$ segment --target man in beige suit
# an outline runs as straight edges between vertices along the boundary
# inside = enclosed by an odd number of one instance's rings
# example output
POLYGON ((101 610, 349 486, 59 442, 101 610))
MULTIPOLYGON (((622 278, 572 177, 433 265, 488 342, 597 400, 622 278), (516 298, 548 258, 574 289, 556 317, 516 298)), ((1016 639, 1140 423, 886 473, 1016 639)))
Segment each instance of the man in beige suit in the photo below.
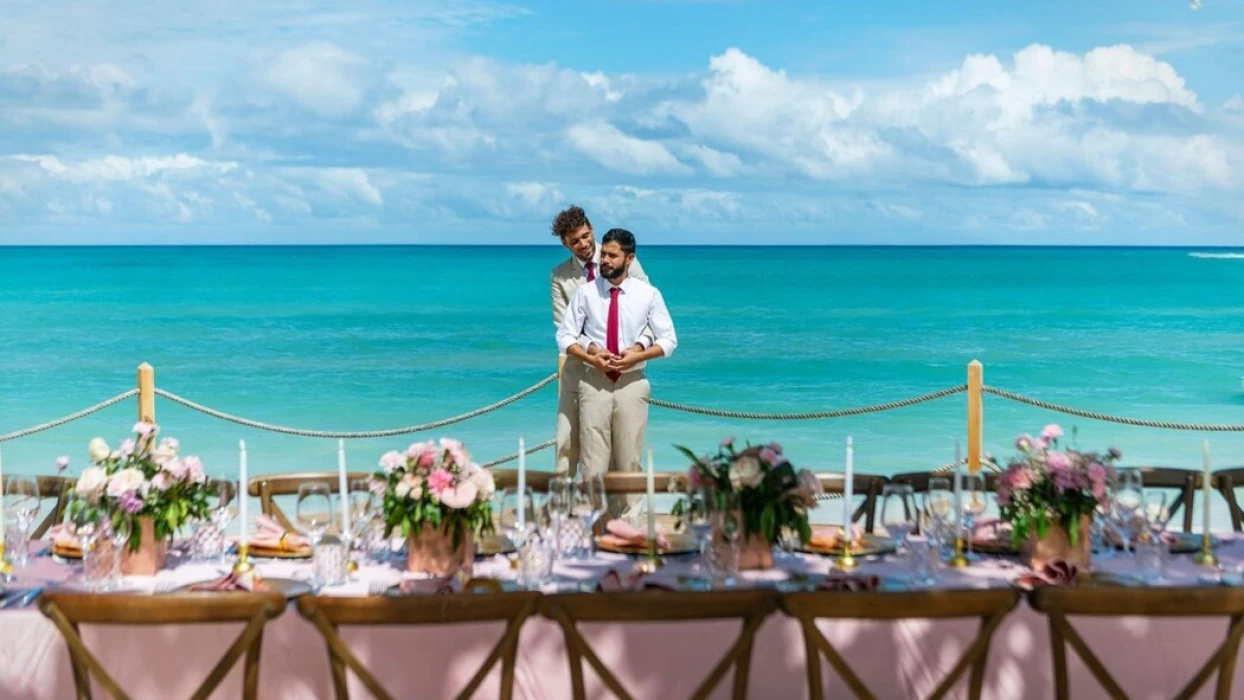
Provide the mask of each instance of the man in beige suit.
MULTIPOLYGON (((591 224, 582 208, 573 205, 557 215, 552 226, 552 232, 572 255, 551 271, 551 292, 554 326, 560 327, 570 300, 578 288, 588 281, 595 281, 599 273, 600 254, 591 224)), ((576 469, 580 459, 578 386, 584 375, 584 364, 579 359, 563 356, 559 386, 555 471, 560 474, 570 474, 576 469)), ((636 258, 629 268, 628 276, 647 282, 647 277, 636 258)), ((652 345, 651 333, 646 331, 637 345, 637 350, 644 350, 652 345)))
POLYGON ((635 238, 628 230, 612 229, 603 237, 599 253, 599 277, 579 287, 571 298, 556 336, 559 350, 584 365, 583 375, 578 384, 581 458, 582 467, 591 474, 613 471, 638 471, 646 433, 651 387, 643 372, 647 360, 671 356, 678 343, 674 326, 660 291, 649 284, 627 274, 634 261, 635 238), (640 337, 647 327, 654 339, 648 348, 640 337))

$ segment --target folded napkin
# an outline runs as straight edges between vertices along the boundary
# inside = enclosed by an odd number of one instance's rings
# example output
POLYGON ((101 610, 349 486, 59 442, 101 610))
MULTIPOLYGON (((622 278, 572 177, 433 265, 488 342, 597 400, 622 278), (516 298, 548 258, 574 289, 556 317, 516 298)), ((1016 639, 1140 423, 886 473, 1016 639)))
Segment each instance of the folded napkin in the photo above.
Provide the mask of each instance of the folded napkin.
POLYGON ((597 585, 597 592, 624 592, 656 589, 673 590, 678 590, 678 584, 667 577, 662 577, 658 574, 648 574, 632 566, 615 568, 610 570, 603 575, 597 585))
POLYGON ((453 574, 445 577, 425 578, 404 578, 398 585, 399 591, 404 595, 442 595, 459 593, 462 589, 462 583, 459 576, 453 574))
POLYGON ((268 586, 253 571, 243 574, 232 572, 222 578, 190 585, 189 590, 199 592, 264 592, 268 590, 268 586))
MULTIPOLYGON (((840 548, 842 544, 842 527, 819 527, 813 533, 809 545, 816 549, 831 550, 840 548)), ((864 543, 864 528, 856 523, 852 525, 852 547, 858 548, 864 543)))
MULTIPOLYGON (((648 542, 646 529, 640 529, 621 519, 614 519, 606 522, 606 533, 600 537, 600 543, 615 547, 638 546, 646 546, 648 542)), ((656 533, 658 549, 669 549, 669 542, 662 528, 658 527, 656 533)))
POLYGON ((1030 590, 1040 586, 1051 585, 1073 585, 1079 577, 1079 570, 1077 566, 1068 562, 1060 560, 1054 560, 1046 563, 1040 571, 1034 572, 1027 572, 1016 579, 1016 584, 1022 588, 1030 590))
POLYGON ((818 590, 849 592, 869 592, 876 591, 880 585, 880 578, 875 575, 853 574, 829 574, 817 586, 818 590))
POLYGON ((996 516, 980 516, 975 520, 974 527, 973 537, 974 541, 991 542, 1009 538, 1009 527, 996 516))
POLYGON ((256 516, 255 521, 257 531, 249 540, 249 546, 256 549, 279 552, 310 552, 310 545, 307 539, 301 535, 287 531, 273 519, 265 515, 261 514, 256 516))

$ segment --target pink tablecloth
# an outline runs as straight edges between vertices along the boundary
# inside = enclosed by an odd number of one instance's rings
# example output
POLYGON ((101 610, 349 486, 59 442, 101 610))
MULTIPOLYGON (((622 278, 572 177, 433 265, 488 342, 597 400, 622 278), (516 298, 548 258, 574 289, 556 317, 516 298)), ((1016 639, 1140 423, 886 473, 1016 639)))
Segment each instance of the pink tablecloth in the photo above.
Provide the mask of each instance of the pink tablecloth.
MULTIPOLYGON (((828 636, 878 697, 921 697, 928 694, 975 634, 976 623, 909 620, 893 624, 847 621, 821 623, 828 636)), ((646 624, 585 626, 587 638, 636 698, 674 698, 687 696, 736 636, 737 623, 646 624)), ((1222 640, 1225 621, 1126 619, 1072 621, 1132 698, 1171 698, 1222 640)), ((460 690, 500 634, 500 624, 432 628, 355 629, 343 632, 346 640, 396 697, 450 698, 460 690)), ((222 625, 175 628, 85 628, 86 642, 135 698, 188 697, 241 627, 222 625)), ((0 611, 0 697, 7 699, 59 699, 73 696, 67 653, 56 630, 36 609, 0 611)), ((1045 618, 1021 605, 1001 626, 991 648, 985 698, 1052 698, 1052 666, 1045 618)), ((261 698, 332 698, 326 651, 319 634, 292 609, 265 631, 261 677, 261 698)), ((763 699, 807 698, 802 640, 797 625, 777 613, 766 622, 756 639, 749 696, 763 699)), ((560 631, 550 622, 536 617, 523 629, 515 697, 546 700, 569 698, 569 675, 560 631)), ((1074 655, 1070 655, 1071 697, 1102 697, 1102 691, 1074 655)), ((824 663, 827 697, 843 697, 847 689, 824 663)), ((241 684, 238 668, 214 698, 236 698, 241 684)), ((950 580, 962 584, 1004 576, 1005 572, 982 568, 969 576, 950 580)), ((1196 570, 1181 562, 1173 578, 1178 582, 1195 582, 1196 570)), ((610 696, 588 669, 589 698, 610 696)), ((495 672, 478 697, 497 696, 495 672)), ((1244 698, 1244 678, 1236 678, 1235 695, 1244 698)), ((353 697, 369 697, 359 684, 353 684, 353 697)), ((728 697, 728 682, 716 697, 728 697)), ((1210 689, 1197 696, 1211 698, 1210 689)))

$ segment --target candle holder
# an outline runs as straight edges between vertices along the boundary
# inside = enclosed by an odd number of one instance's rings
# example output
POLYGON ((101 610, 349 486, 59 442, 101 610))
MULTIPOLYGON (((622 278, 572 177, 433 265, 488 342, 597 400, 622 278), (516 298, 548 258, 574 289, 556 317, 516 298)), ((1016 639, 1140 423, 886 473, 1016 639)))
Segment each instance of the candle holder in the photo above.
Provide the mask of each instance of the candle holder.
POLYGON ((859 567, 858 562, 851 552, 851 538, 844 536, 842 550, 836 564, 836 568, 842 571, 853 571, 859 567))
POLYGON ((1202 543, 1201 550, 1194 558, 1194 563, 1199 566, 1218 566, 1218 559, 1214 553, 1212 547, 1211 535, 1208 532, 1202 535, 1202 543))
POLYGON ((11 574, 12 570, 12 566, 9 562, 5 553, 5 544, 0 541, 0 580, 10 581, 14 579, 11 574))
POLYGON ((657 541, 651 538, 648 542, 648 554, 646 560, 639 562, 636 567, 636 570, 644 574, 653 574, 664 566, 664 561, 658 554, 657 541))
POLYGON ((965 538, 956 536, 955 541, 955 553, 947 562, 947 566, 951 568, 962 568, 970 566, 970 562, 964 554, 965 538))
POLYGON ((237 576, 249 575, 252 579, 256 581, 260 580, 260 576, 253 564, 249 559, 249 545, 239 545, 239 551, 238 558, 233 567, 233 573, 237 576))

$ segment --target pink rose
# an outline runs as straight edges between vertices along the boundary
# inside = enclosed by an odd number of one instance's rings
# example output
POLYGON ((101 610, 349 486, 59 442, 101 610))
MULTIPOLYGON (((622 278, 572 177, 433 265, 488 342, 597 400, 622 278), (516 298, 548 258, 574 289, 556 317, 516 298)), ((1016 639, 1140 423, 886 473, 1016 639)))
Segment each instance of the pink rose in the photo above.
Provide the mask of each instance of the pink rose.
POLYGON ((1047 455, 1046 459, 1046 463, 1051 471, 1065 470, 1070 468, 1071 464, 1070 460, 1064 453, 1058 452, 1054 452, 1047 455))
POLYGON ((388 451, 380 458, 379 465, 386 474, 390 474, 405 466, 405 460, 400 452, 394 451, 388 451))
POLYGON ((1026 434, 1018 437, 1015 442, 1015 448, 1023 452, 1029 452, 1033 447, 1033 438, 1026 434))
POLYGON ((140 421, 134 425, 132 433, 133 432, 144 438, 150 437, 158 432, 158 428, 155 424, 143 421, 140 421))
POLYGON ((56 461, 56 469, 58 473, 62 472, 66 470, 69 464, 69 457, 65 456, 60 456, 56 461))
POLYGON ((693 466, 688 469, 687 477, 690 486, 695 489, 703 488, 705 484, 704 483, 700 469, 695 466, 693 466))
POLYGON ((444 491, 452 486, 454 479, 452 474, 447 470, 443 468, 439 468, 432 471, 427 478, 428 487, 435 495, 440 496, 444 491))
POLYGON ((735 437, 727 437, 721 441, 720 446, 723 448, 731 448, 735 441, 735 437))
POLYGON ((181 481, 185 480, 189 472, 189 466, 187 462, 189 458, 187 460, 175 459, 165 462, 162 466, 162 470, 169 473, 175 481, 181 481))
POLYGON ((167 491, 174 483, 172 478, 167 471, 160 471, 152 478, 151 483, 152 487, 159 491, 167 491))
POLYGON ((451 509, 464 509, 473 504, 478 493, 478 488, 473 480, 464 480, 455 487, 442 490, 438 496, 442 504, 451 509))
POLYGON ((417 460, 417 465, 419 468, 428 469, 435 465, 440 453, 434 448, 430 447, 420 453, 417 460))
POLYGON ((771 442, 768 446, 771 450, 777 453, 782 453, 782 447, 779 443, 775 442, 771 442))
POLYGON ((1042 430, 1042 437, 1048 440, 1055 440, 1063 436, 1064 433, 1060 426, 1056 424, 1049 424, 1042 430))
POLYGON ((1049 447, 1050 441, 1046 437, 1041 437, 1036 440, 1034 444, 1037 450, 1045 450, 1049 447))
POLYGON ((759 453, 760 459, 771 466, 775 466, 779 456, 776 452, 765 446, 759 453))

